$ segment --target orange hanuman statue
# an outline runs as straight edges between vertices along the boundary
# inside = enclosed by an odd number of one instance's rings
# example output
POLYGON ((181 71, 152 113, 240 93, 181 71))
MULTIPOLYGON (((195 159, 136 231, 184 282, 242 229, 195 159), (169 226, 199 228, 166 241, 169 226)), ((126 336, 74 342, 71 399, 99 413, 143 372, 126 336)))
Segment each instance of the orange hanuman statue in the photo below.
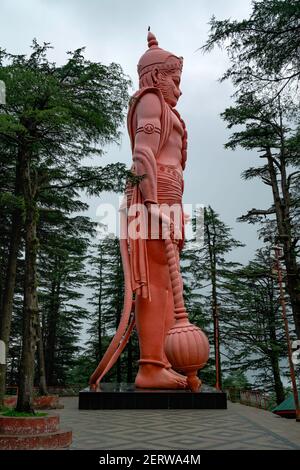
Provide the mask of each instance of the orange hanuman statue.
POLYGON ((117 359, 124 348, 135 324, 138 332, 140 351, 139 369, 135 381, 136 387, 143 388, 170 389, 183 389, 188 387, 194 390, 199 389, 201 381, 196 376, 197 370, 204 366, 208 358, 209 348, 206 337, 201 330, 188 322, 183 300, 183 290, 179 265, 179 252, 183 245, 184 233, 184 217, 182 208, 183 176, 187 153, 187 134, 185 125, 178 112, 174 109, 181 94, 180 83, 183 59, 158 47, 158 43, 155 36, 149 31, 148 36, 148 49, 143 55, 138 63, 139 89, 133 96, 130 103, 128 115, 128 130, 131 142, 133 157, 132 173, 136 176, 137 183, 127 183, 125 202, 120 210, 122 227, 126 227, 126 236, 121 236, 120 244, 125 278, 125 292, 123 312, 117 332, 97 368, 90 378, 90 388, 95 388, 117 359), (133 236, 128 229, 137 218, 137 213, 139 222, 138 236, 133 236))

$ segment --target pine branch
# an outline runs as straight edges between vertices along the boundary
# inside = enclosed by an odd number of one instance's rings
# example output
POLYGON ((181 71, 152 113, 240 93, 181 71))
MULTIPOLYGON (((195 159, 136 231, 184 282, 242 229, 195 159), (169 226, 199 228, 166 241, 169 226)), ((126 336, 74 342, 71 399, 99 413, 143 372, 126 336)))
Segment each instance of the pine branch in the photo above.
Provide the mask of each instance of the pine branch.
POLYGON ((272 208, 264 210, 256 209, 251 209, 247 214, 243 215, 237 219, 237 221, 242 222, 249 221, 249 218, 251 222, 251 218, 260 216, 264 216, 266 217, 267 215, 276 214, 275 208, 273 206, 272 208))

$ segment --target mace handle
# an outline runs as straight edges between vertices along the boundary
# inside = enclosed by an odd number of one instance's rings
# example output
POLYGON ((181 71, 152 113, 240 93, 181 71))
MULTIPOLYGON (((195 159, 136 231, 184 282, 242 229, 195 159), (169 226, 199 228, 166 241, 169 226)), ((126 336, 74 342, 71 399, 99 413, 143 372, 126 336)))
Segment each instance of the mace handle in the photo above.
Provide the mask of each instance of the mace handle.
POLYGON ((163 231, 163 235, 165 240, 166 255, 168 264, 172 288, 174 301, 174 315, 176 321, 188 318, 187 312, 185 308, 183 296, 183 291, 181 277, 178 269, 176 256, 173 242, 170 236, 170 232, 166 227, 163 231))

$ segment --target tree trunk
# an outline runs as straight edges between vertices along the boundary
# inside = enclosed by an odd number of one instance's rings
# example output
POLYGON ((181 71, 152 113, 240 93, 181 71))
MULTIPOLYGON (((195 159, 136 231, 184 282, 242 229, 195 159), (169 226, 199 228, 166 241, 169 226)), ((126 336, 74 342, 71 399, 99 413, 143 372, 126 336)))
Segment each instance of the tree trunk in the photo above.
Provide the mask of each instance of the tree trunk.
POLYGON ((222 383, 221 362, 220 351, 219 318, 219 308, 217 303, 217 299, 215 289, 213 289, 213 294, 212 298, 213 306, 213 314, 214 336, 215 351, 216 369, 216 386, 217 390, 222 388, 222 383))
POLYGON ((284 157, 281 160, 281 183, 283 199, 280 196, 278 182, 271 152, 271 149, 267 149, 268 166, 272 188, 274 204, 276 213, 277 228, 280 241, 283 246, 283 252, 286 271, 286 281, 287 291, 290 298, 297 338, 300 339, 300 270, 297 261, 296 253, 292 238, 292 231, 290 219, 290 199, 285 180, 286 180, 285 163, 284 157))
POLYGON ((99 269, 99 281, 98 302, 98 354, 97 361, 100 361, 102 357, 102 305, 102 295, 103 283, 102 262, 102 251, 101 253, 101 257, 99 269))
POLYGON ((37 232, 37 208, 35 198, 36 190, 33 186, 32 177, 30 173, 30 162, 28 158, 23 175, 23 189, 25 204, 26 215, 25 220, 25 259, 24 292, 23 317, 23 338, 19 382, 19 389, 17 405, 17 410, 24 412, 33 412, 32 404, 33 398, 34 372, 34 363, 37 340, 38 307, 37 292, 37 265, 36 267, 38 245, 37 232))
POLYGON ((38 341, 37 346, 38 350, 38 354, 39 376, 39 391, 40 395, 46 395, 48 394, 47 390, 46 377, 45 365, 44 348, 42 333, 42 329, 40 324, 40 320, 38 318, 37 329, 37 333, 38 341))
MULTIPOLYGON (((1 312, 0 331, 0 339, 4 342, 6 350, 6 357, 7 357, 9 346, 9 342, 11 327, 11 322, 16 278, 17 260, 21 238, 21 231, 22 223, 20 211, 18 209, 13 216, 12 221, 12 228, 9 253, 7 268, 7 271, 3 296, 3 307, 1 312)), ((5 392, 6 380, 6 364, 0 364, 0 408, 3 404, 3 400, 5 392)))
POLYGON ((9 374, 10 380, 10 384, 12 384, 14 383, 13 379, 14 377, 15 371, 17 364, 16 356, 12 356, 11 359, 11 363, 10 370, 7 370, 7 374, 9 374))
POLYGON ((277 405, 283 402, 285 398, 284 388, 282 382, 280 373, 279 358, 279 352, 278 348, 279 344, 277 337, 276 328, 276 318, 274 306, 274 284, 273 279, 270 279, 269 284, 269 294, 270 306, 269 311, 267 317, 269 333, 270 341, 270 359, 273 376, 276 399, 277 405))
MULTIPOLYGON (((9 252, 6 273, 5 283, 1 308, 0 323, 0 339, 4 342, 6 350, 6 359, 9 349, 9 342, 11 327, 11 322, 13 306, 13 301, 16 281, 17 261, 21 239, 22 219, 21 210, 17 207, 13 213, 12 218, 10 240, 9 252)), ((0 407, 3 406, 3 402, 6 384, 6 364, 0 364, 0 407)), ((19 153, 16 168, 15 196, 19 196, 21 191, 21 158, 19 153)))
MULTIPOLYGON (((216 276, 217 265, 215 247, 215 234, 210 232, 209 224, 205 224, 206 230, 210 263, 211 287, 211 292, 212 312, 213 316, 214 336, 215 359, 216 371, 216 388, 221 390, 222 386, 221 362, 220 351, 220 346, 219 323, 218 305, 217 292, 217 274, 216 276)), ((213 224, 214 231, 215 233, 215 228, 213 224)))
MULTIPOLYGON (((297 262, 297 255, 294 244, 290 212, 291 204, 291 199, 287 181, 286 166, 286 150, 285 137, 282 120, 282 114, 280 111, 281 148, 280 154, 281 182, 281 188, 283 199, 282 210, 283 214, 282 218, 283 228, 285 233, 282 241, 284 249, 284 257, 287 275, 286 278, 287 289, 290 299, 295 325, 296 333, 299 340, 300 338, 300 267, 297 262)), ((281 111, 280 98, 279 98, 279 105, 281 111)))
POLYGON ((286 274, 285 278, 287 291, 290 299, 293 316, 295 325, 295 329, 297 337, 300 341, 300 271, 296 261, 296 255, 295 251, 291 248, 290 243, 287 241, 283 243, 283 247, 284 261, 286 270, 286 274))
POLYGON ((276 402, 278 405, 284 401, 285 397, 285 395, 283 385, 281 380, 279 362, 278 358, 278 354, 276 354, 273 350, 273 353, 270 358, 273 376, 274 382, 274 386, 276 397, 276 402))
POLYGON ((51 292, 52 296, 51 303, 51 307, 49 313, 48 329, 48 333, 46 345, 46 373, 47 381, 48 385, 56 385, 55 380, 54 371, 55 373, 55 361, 57 345, 57 330, 59 318, 60 298, 60 281, 58 280, 56 284, 53 280, 51 292))

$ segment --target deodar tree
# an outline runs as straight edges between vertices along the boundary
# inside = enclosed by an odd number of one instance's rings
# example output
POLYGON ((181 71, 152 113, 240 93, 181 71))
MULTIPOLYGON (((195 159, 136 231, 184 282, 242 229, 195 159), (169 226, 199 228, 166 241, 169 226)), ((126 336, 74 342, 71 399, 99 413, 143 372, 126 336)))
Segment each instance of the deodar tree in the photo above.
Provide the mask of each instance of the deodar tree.
MULTIPOLYGON (((38 236, 39 213, 45 208, 50 209, 54 199, 59 197, 61 191, 70 189, 71 194, 64 193, 65 203, 77 195, 76 191, 83 190, 91 194, 98 194, 104 190, 116 190, 122 187, 125 167, 119 164, 102 167, 96 165, 106 143, 118 140, 119 133, 118 129, 123 120, 123 113, 128 100, 128 79, 117 64, 104 65, 86 60, 83 48, 68 53, 66 64, 59 66, 47 59, 48 44, 40 45, 34 40, 30 56, 14 55, 0 50, 0 79, 6 83, 7 103, 0 106, 0 127, 1 147, 5 147, 5 154, 11 158, 5 163, 11 167, 9 175, 12 180, 9 190, 14 199, 9 219, 10 247, 6 259, 6 277, 4 285, 1 320, 4 325, 0 330, 4 341, 8 344, 10 322, 15 280, 15 273, 20 241, 20 230, 24 232, 25 258, 23 319, 23 340, 17 410, 22 411, 31 411, 34 371, 34 359, 37 341, 38 321, 38 291, 37 262, 40 248, 38 236), (94 166, 85 166, 82 161, 88 157, 94 157, 94 166)), ((2 368, 1 380, 2 396, 5 372, 2 368)))
POLYGON ((239 219, 251 223, 260 221, 263 216, 276 220, 276 236, 273 241, 282 245, 286 276, 286 285, 292 309, 297 337, 300 338, 300 276, 299 253, 299 185, 300 177, 299 104, 300 65, 299 58, 300 36, 300 15, 299 0, 268 0, 263 2, 254 0, 252 12, 249 19, 238 21, 212 19, 210 36, 203 49, 207 51, 216 45, 225 46, 230 59, 230 65, 221 80, 231 79, 235 89, 234 98, 236 102, 221 115, 231 129, 238 125, 238 130, 232 134, 226 146, 233 149, 240 147, 246 150, 256 151, 262 163, 245 171, 242 176, 246 179, 258 178, 269 187, 272 200, 271 206, 254 208, 239 219))

